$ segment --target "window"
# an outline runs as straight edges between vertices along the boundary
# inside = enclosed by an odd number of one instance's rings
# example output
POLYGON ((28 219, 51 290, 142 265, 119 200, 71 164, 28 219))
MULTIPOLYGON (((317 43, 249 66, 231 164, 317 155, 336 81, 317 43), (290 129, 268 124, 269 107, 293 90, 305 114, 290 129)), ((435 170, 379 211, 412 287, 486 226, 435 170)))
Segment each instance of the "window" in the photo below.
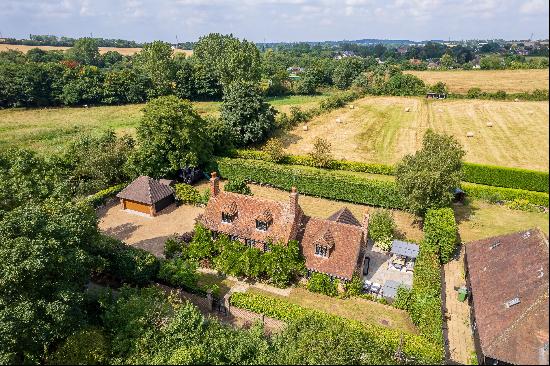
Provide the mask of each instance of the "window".
POLYGON ((263 251, 266 252, 271 251, 270 244, 268 243, 263 243, 263 251))
POLYGON ((212 231, 211 233, 211 237, 214 241, 215 240, 218 238, 218 233, 216 231, 212 231))
POLYGON ((329 247, 316 244, 315 249, 315 255, 321 256, 324 257, 328 257, 328 248, 329 247))
POLYGON ((222 222, 225 223, 232 223, 234 220, 236 216, 236 214, 231 214, 224 212, 222 212, 222 222))
POLYGON ((231 241, 238 241, 239 239, 239 237, 235 235, 230 235, 229 237, 231 241))
POLYGON ((269 223, 264 221, 256 220, 256 229, 262 231, 267 231, 268 227, 269 227, 269 223))
POLYGON ((256 243, 256 241, 252 239, 245 239, 245 244, 251 248, 254 248, 256 243))

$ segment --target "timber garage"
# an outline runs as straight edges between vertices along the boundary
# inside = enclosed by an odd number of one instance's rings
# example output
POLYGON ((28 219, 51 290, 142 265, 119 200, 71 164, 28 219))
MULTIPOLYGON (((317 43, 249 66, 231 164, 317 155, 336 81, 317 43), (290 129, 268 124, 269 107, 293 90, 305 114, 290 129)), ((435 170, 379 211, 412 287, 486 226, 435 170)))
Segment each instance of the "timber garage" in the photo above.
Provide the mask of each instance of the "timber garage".
POLYGON ((117 195, 121 202, 122 209, 135 211, 147 214, 154 217, 159 212, 170 205, 175 201, 174 190, 164 180, 161 182, 147 176, 140 176, 131 183, 117 195))

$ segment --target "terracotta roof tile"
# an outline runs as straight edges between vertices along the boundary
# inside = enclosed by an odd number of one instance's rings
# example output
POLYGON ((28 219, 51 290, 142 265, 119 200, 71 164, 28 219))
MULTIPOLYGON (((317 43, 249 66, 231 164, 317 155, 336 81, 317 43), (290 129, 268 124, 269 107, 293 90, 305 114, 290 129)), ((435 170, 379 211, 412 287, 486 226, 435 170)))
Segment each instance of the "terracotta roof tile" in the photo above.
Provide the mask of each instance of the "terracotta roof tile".
POLYGON ((476 322, 482 350, 485 356, 514 364, 548 364, 548 352, 543 349, 549 340, 549 295, 548 291, 549 281, 549 255, 548 240, 540 230, 535 229, 481 240, 466 244, 466 260, 476 322), (519 298, 519 303, 506 307, 506 302, 519 298))
POLYGON ((352 225, 361 226, 361 224, 358 220, 353 214, 347 207, 343 207, 345 208, 340 209, 330 216, 329 216, 328 220, 352 225))
POLYGON ((156 180, 147 176, 140 176, 133 181, 129 185, 116 195, 116 197, 151 205, 156 203, 164 198, 174 194, 174 190, 170 186, 163 184, 156 180))

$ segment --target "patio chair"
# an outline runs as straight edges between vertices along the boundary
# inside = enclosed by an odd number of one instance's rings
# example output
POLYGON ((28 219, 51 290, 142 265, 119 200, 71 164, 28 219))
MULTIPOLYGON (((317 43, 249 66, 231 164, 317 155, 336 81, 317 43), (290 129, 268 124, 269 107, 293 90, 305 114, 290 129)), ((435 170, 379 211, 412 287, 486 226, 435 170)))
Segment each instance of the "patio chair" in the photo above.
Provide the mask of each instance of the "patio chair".
POLYGON ((380 291, 382 286, 381 285, 377 283, 373 283, 370 289, 370 292, 374 294, 378 294, 380 291))
POLYGON ((368 280, 364 280, 363 287, 363 289, 368 291, 371 287, 372 286, 372 282, 368 280))

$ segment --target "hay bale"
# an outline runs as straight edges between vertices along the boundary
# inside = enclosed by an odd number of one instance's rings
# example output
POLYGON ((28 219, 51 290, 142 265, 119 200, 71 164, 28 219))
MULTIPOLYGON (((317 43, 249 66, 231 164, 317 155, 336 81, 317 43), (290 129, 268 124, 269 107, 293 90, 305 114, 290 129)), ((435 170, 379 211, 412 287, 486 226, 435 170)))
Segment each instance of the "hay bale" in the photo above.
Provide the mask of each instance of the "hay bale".
POLYGON ((468 131, 466 136, 469 137, 474 137, 474 132, 472 131, 468 131))
POLYGON ((493 123, 491 122, 487 122, 486 125, 488 127, 492 127, 493 125, 493 123))
POLYGON ((410 112, 410 107, 406 107, 408 108, 405 108, 405 112, 410 112))
POLYGON ((353 104, 349 106, 350 109, 354 109, 355 107, 353 104))
POLYGON ((339 118, 336 118, 335 122, 336 120, 336 123, 341 123, 341 121, 342 123, 341 118, 337 117, 339 118))
POLYGON ((441 109, 436 110, 441 113, 442 112, 444 111, 441 109))
POLYGON ((308 125, 304 125, 303 128, 304 131, 308 131, 308 125))
POLYGON ((519 102, 519 100, 520 99, 516 98, 515 97, 514 102, 519 102))

